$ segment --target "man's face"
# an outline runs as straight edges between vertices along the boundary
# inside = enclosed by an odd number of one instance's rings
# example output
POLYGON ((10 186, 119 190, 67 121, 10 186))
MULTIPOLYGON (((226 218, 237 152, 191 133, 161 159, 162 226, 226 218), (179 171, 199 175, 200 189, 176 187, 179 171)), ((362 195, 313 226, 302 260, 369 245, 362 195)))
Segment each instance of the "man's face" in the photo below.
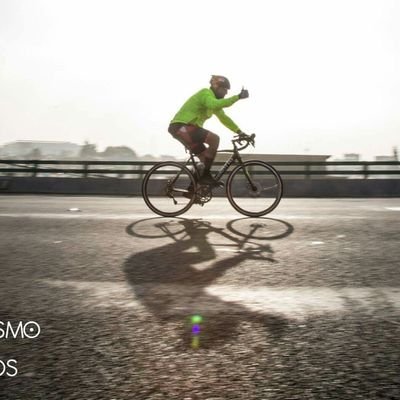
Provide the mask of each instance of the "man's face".
POLYGON ((226 95, 228 91, 229 90, 223 87, 219 86, 220 87, 214 88, 214 92, 217 98, 220 99, 224 98, 226 95))

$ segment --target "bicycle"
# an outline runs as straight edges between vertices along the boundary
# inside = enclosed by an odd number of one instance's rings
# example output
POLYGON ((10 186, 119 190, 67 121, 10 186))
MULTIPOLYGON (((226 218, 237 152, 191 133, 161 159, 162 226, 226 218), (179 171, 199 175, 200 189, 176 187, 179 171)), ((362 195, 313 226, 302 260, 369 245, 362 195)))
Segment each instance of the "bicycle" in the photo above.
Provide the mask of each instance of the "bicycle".
MULTIPOLYGON (((268 214, 277 207, 281 199, 283 191, 283 182, 278 172, 268 163, 258 160, 243 161, 239 153, 250 145, 255 146, 255 134, 249 135, 236 135, 232 141, 233 149, 218 151, 232 153, 230 157, 215 175, 215 180, 219 181, 233 163, 239 164, 229 173, 226 183, 226 195, 233 208, 242 214, 251 217, 258 217, 268 214)), ((189 152, 190 156, 185 163, 170 161, 156 163, 146 174, 142 183, 142 195, 146 204, 154 213, 166 217, 172 217, 180 215, 188 211, 195 202, 202 206, 211 200, 214 187, 198 183, 201 176, 201 172, 196 162, 194 153, 189 152), (188 168, 188 164, 192 164, 193 172, 188 168)))

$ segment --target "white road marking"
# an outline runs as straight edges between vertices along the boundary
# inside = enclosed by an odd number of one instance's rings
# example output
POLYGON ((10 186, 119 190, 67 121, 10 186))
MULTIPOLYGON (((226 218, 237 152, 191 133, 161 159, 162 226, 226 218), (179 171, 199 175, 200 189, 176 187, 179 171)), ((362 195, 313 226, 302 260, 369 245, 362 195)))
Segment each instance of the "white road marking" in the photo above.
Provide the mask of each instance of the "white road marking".
POLYGON ((90 213, 82 213, 84 212, 78 214, 74 213, 63 214, 59 213, 0 213, 0 217, 21 218, 53 219, 111 219, 119 220, 126 219, 140 219, 152 217, 155 217, 155 214, 148 214, 144 213, 136 214, 112 214, 90 213))
POLYGON ((372 219, 372 217, 361 216, 341 215, 335 215, 331 214, 329 215, 319 215, 321 216, 315 215, 274 215, 270 217, 272 218, 290 220, 332 220, 330 219, 339 220, 353 220, 351 219, 357 220, 372 219))
POLYGON ((132 289, 130 285, 126 283, 120 283, 103 281, 78 281, 44 279, 46 280, 38 280, 46 285, 62 289, 63 288, 67 289, 70 288, 75 290, 78 292, 86 292, 88 296, 85 297, 85 303, 97 307, 108 307, 117 306, 121 308, 130 307, 137 307, 141 304, 136 300, 132 294, 132 289))
MULTIPOLYGON (((162 218, 153 213, 146 212, 140 213, 125 214, 117 213, 113 214, 107 213, 93 213, 77 212, 61 213, 41 213, 22 212, 18 213, 0 213, 0 217, 19 218, 66 219, 109 219, 118 220, 129 219, 162 218)), ((371 217, 344 215, 323 215, 319 216, 303 215, 278 215, 272 214, 265 216, 265 218, 283 220, 352 220, 375 219, 371 217)), ((197 213, 192 213, 190 212, 178 217, 179 218, 211 220, 221 220, 245 218, 240 213, 222 215, 220 214, 216 215, 210 214, 204 216, 197 213)), ((381 218, 381 216, 377 216, 375 218, 381 218)))
POLYGON ((248 288, 219 285, 217 286, 211 286, 206 289, 207 293, 213 294, 228 302, 239 302, 254 311, 281 314, 291 318, 306 318, 307 315, 318 314, 344 312, 351 306, 371 310, 380 308, 383 302, 400 311, 400 288, 391 287, 371 288, 346 288, 310 287, 254 287, 248 288))
POLYGON ((392 211, 400 211, 400 207, 385 207, 385 209, 392 211))
POLYGON ((240 252, 240 250, 236 248, 237 249, 233 248, 223 248, 215 247, 215 251, 218 252, 236 253, 240 252))
POLYGON ((256 286, 212 285, 204 288, 197 286, 186 285, 152 284, 131 285, 125 282, 83 281, 67 281, 46 279, 38 282, 61 289, 72 289, 78 292, 76 299, 88 306, 96 308, 114 307, 123 308, 134 308, 159 307, 161 312, 172 315, 181 314, 185 315, 192 312, 194 308, 199 312, 215 314, 223 312, 235 312, 235 304, 257 313, 282 315, 288 318, 302 320, 312 315, 333 314, 351 312, 356 310, 381 311, 384 304, 400 313, 400 288, 394 287, 380 287, 376 288, 364 287, 355 288, 351 287, 334 288, 324 287, 278 287, 256 286))

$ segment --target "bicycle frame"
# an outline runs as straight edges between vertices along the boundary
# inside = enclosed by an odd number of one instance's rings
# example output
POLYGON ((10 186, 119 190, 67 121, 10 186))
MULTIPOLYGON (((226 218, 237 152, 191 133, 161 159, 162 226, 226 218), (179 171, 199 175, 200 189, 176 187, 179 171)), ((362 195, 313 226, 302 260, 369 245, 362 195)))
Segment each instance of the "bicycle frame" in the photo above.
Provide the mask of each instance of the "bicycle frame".
MULTIPOLYGON (((231 157, 228 159, 222 167, 217 173, 214 178, 219 181, 233 163, 237 162, 240 165, 244 165, 238 149, 235 142, 233 142, 233 150, 220 150, 216 153, 232 153, 231 157)), ((192 153, 190 153, 190 156, 186 162, 185 167, 191 163, 193 165, 196 175, 200 178, 200 174, 198 169, 194 157, 196 156, 192 153)), ((248 174, 246 169, 244 167, 244 170, 246 177, 253 187, 250 176, 248 174)), ((178 174, 177 178, 180 175, 178 174)))

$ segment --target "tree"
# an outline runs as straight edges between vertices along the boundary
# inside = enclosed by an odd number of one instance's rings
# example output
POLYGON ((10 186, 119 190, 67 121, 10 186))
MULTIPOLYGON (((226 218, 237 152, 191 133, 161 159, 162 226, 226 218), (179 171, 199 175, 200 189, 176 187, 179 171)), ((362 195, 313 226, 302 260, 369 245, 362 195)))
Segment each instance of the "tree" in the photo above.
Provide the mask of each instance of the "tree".
POLYGON ((131 160, 136 159, 137 155, 134 150, 126 146, 110 146, 105 149, 105 151, 100 155, 104 158, 107 158, 108 160, 112 160, 116 161, 121 160, 131 160))
POLYGON ((25 158, 31 160, 40 160, 42 157, 42 153, 39 148, 35 148, 33 149, 25 155, 25 158))
POLYGON ((394 147, 393 148, 393 156, 395 161, 399 161, 398 155, 398 151, 396 146, 394 147))
POLYGON ((96 158, 98 155, 95 144, 91 144, 87 141, 85 141, 84 145, 82 145, 79 155, 79 158, 86 160, 89 159, 96 158))

